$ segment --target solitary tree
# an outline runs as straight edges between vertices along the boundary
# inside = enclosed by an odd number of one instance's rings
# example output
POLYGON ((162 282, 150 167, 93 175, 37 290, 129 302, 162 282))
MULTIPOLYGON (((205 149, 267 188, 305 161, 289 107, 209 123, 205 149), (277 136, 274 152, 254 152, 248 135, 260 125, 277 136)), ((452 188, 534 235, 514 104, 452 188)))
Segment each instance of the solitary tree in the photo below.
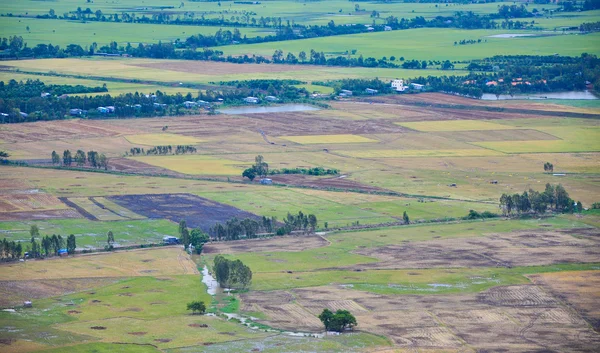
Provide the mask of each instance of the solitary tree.
POLYGON ((410 224, 410 220, 408 215, 406 211, 404 211, 403 216, 403 220, 405 224, 410 224))
POLYGON ((187 304, 187 310, 192 310, 193 315, 194 314, 198 313, 200 314, 204 314, 206 311, 206 307, 204 302, 202 301, 194 301, 187 304))
POLYGON ((181 241, 183 244, 185 249, 187 250, 190 244, 190 238, 189 231, 187 227, 186 221, 182 219, 179 223, 179 233, 181 241))
POLYGON ((109 250, 111 250, 115 247, 113 245, 115 241, 114 235, 112 231, 108 231, 107 236, 108 251, 109 250))
POLYGON ((55 164, 60 164, 60 156, 55 152, 57 151, 53 151, 51 157, 52 155, 52 163, 55 164))
POLYGON ((32 225, 30 228, 30 235, 32 239, 39 237, 39 229, 37 225, 32 225))
POLYGON ((7 152, 4 151, 0 151, 0 161, 4 161, 5 160, 10 156, 7 152))
POLYGON ((249 168, 243 171, 242 176, 247 178, 251 181, 253 181, 256 177, 256 173, 254 169, 255 168, 249 168))
POLYGON ((324 309, 322 313, 318 316, 324 325, 326 330, 329 331, 343 332, 347 329, 351 329, 358 324, 357 323, 356 319, 349 311, 345 310, 337 310, 335 314, 328 309, 324 309))
POLYGON ((74 235, 72 234, 68 236, 67 241, 67 250, 69 254, 74 254, 76 247, 76 239, 74 235))

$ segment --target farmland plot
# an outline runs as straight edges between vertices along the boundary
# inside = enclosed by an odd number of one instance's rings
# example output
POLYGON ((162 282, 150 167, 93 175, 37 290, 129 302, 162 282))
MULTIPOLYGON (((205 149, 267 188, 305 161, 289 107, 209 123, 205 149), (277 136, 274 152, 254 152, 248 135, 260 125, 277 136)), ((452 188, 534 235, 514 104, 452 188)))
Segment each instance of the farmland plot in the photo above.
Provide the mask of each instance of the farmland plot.
POLYGON ((224 223, 228 220, 234 217, 241 219, 248 218, 259 219, 256 215, 239 209, 200 197, 188 194, 158 194, 154 195, 125 195, 108 197, 111 201, 136 213, 151 219, 168 219, 178 223, 181 219, 186 220, 188 227, 199 228, 206 232, 217 223, 224 223))

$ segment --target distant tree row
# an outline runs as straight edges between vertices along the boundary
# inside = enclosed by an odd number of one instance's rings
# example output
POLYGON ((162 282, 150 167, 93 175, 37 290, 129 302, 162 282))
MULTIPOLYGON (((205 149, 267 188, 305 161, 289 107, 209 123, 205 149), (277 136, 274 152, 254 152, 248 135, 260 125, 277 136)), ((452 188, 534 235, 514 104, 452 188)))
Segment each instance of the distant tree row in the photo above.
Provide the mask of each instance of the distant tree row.
POLYGON ((500 207, 505 215, 533 213, 543 214, 549 209, 558 212, 562 212, 571 213, 576 211, 581 212, 583 208, 581 202, 574 202, 561 184, 553 185, 547 183, 544 192, 539 192, 532 189, 525 191, 521 194, 503 194, 500 198, 500 207))
MULTIPOLYGON (((94 168, 104 168, 106 171, 108 167, 108 158, 104 154, 100 154, 95 151, 89 151, 86 156, 86 152, 82 150, 78 150, 73 156, 70 150, 64 150, 62 156, 62 165, 69 167, 75 164, 79 167, 84 166, 87 164, 94 168)), ((56 165, 61 165, 61 156, 54 150, 51 155, 52 163, 56 165)))
POLYGON ((0 260, 11 260, 18 259, 22 256, 23 252, 23 248, 21 242, 10 241, 5 238, 1 241, 0 256, 0 260))
POLYGON ((229 260, 221 255, 217 255, 214 260, 213 269, 217 281, 222 288, 235 289, 245 289, 250 286, 252 278, 252 271, 248 266, 244 265, 242 261, 238 260, 229 260))
POLYGON ((224 224, 218 223, 209 229, 209 235, 214 240, 220 240, 227 241, 240 239, 243 237, 249 239, 257 238, 259 233, 272 233, 277 223, 275 218, 271 218, 263 217, 260 222, 256 220, 248 218, 241 220, 234 217, 225 222, 224 224))
MULTIPOLYGON (((46 98, 41 95, 47 93, 54 97, 66 94, 99 93, 104 92, 108 92, 106 85, 95 87, 90 87, 79 85, 48 85, 38 79, 27 81, 27 84, 19 84, 15 81, 10 81, 7 83, 0 81, 0 98, 4 99, 9 98, 46 98)), ((53 97, 49 97, 45 99, 52 99, 53 97)))
POLYGON ((66 249, 69 254, 74 254, 76 247, 76 239, 73 234, 69 235, 66 239, 59 235, 46 236, 42 237, 40 235, 38 225, 32 225, 29 232, 31 237, 30 242, 23 243, 4 239, 1 241, 0 252, 0 258, 6 260, 20 258, 26 251, 29 258, 38 258, 55 256, 59 255, 59 250, 66 249))
POLYGON ((326 169, 322 167, 315 167, 311 168, 292 168, 272 169, 268 171, 268 175, 291 174, 301 174, 318 176, 327 175, 338 175, 339 171, 336 169, 326 169))
MULTIPOLYGON (((156 146, 144 151, 144 148, 134 147, 129 150, 126 155, 136 156, 137 155, 164 155, 173 154, 173 150, 173 146, 169 145, 164 146, 156 146)), ((179 154, 196 153, 197 149, 191 145, 176 145, 175 148, 175 152, 174 154, 179 155, 179 154)))

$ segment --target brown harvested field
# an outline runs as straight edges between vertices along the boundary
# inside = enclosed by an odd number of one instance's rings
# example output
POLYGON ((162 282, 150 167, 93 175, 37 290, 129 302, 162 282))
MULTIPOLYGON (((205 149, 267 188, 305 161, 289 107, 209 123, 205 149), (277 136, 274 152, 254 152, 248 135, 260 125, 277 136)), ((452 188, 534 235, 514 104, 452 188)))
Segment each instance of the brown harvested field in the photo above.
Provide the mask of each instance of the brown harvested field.
POLYGON ((47 260, 30 260, 22 262, 4 264, 0 265, 0 281, 15 281, 25 278, 29 280, 40 280, 78 278, 130 277, 135 276, 157 276, 187 274, 197 274, 198 272, 195 264, 186 253, 182 252, 179 247, 168 247, 170 248, 146 249, 132 250, 113 253, 105 253, 82 255, 70 258, 58 258, 47 260))
POLYGON ((306 186, 314 188, 333 188, 349 190, 376 191, 385 191, 385 189, 366 185, 346 178, 341 176, 335 177, 328 177, 324 178, 307 175, 274 175, 269 177, 276 183, 299 186, 306 186))
POLYGON ((242 65, 238 64, 204 61, 162 61, 162 62, 138 64, 131 64, 134 66, 181 72, 208 75, 216 75, 245 74, 269 72, 269 73, 278 72, 284 72, 308 70, 314 70, 316 67, 311 67, 299 65, 254 64, 246 64, 242 65))
POLYGON ((506 267, 521 266, 548 265, 562 263, 574 263, 597 262, 600 257, 600 231, 596 228, 584 228, 582 229, 547 230, 529 230, 498 234, 492 234, 484 237, 440 239, 356 250, 355 253, 380 259, 380 262, 360 265, 361 268, 385 269, 426 268, 443 268, 452 263, 452 267, 491 267, 502 266, 506 267))
POLYGON ((556 273, 536 274, 527 276, 536 284, 543 287, 550 293, 563 301, 572 308, 579 313, 593 326, 596 331, 600 331, 600 271, 594 271, 560 272, 556 273))
POLYGON ((560 112, 576 112, 592 114, 599 114, 598 109, 582 108, 524 100, 514 101, 503 100, 501 101, 490 101, 478 99, 474 99, 447 94, 439 93, 426 93, 415 95, 396 95, 381 97, 377 97, 377 101, 382 101, 387 103, 406 104, 434 104, 457 105, 470 106, 491 107, 504 108, 521 109, 545 111, 560 112))
POLYGON ((505 130, 460 131, 444 132, 436 132, 435 135, 464 142, 502 141, 521 141, 544 140, 560 140, 556 137, 547 133, 536 130, 528 129, 509 129, 505 130))
POLYGON ((271 238, 244 240, 233 242, 209 243, 204 246, 203 253, 208 254, 230 254, 252 252, 252 253, 259 252, 273 251, 274 248, 278 251, 284 251, 295 252, 327 246, 330 243, 321 237, 316 236, 290 236, 271 238))
POLYGON ((29 280, 0 281, 0 307, 7 307, 15 305, 22 304, 24 300, 39 299, 63 295, 77 292, 110 284, 117 280, 113 278, 67 278, 69 279, 29 280))
POLYGON ((67 208, 58 198, 52 195, 44 193, 15 193, 7 195, 0 195, 0 213, 5 212, 22 211, 50 210, 51 209, 63 209, 67 208))
POLYGON ((294 289, 289 291, 251 292, 242 295, 243 311, 261 311, 267 314, 267 319, 260 322, 282 329, 303 329, 313 331, 321 331, 321 323, 313 319, 325 308, 336 309, 351 309, 359 324, 358 329, 390 337, 398 349, 409 348, 418 351, 422 349, 454 349, 484 351, 496 351, 500 346, 511 352, 551 351, 594 352, 600 343, 600 338, 581 317, 563 306, 559 300, 536 285, 519 285, 504 287, 495 287, 478 294, 468 294, 421 296, 414 295, 390 296, 363 292, 339 286, 330 286, 294 289))
POLYGON ((11 221, 34 220, 64 219, 82 218, 81 214, 75 210, 71 209, 61 209, 57 210, 42 210, 36 211, 18 212, 6 212, 0 213, 0 221, 11 221))
POLYGON ((139 133, 139 130, 133 127, 131 123, 127 124, 127 129, 120 125, 113 125, 110 121, 92 120, 77 120, 61 120, 44 122, 13 124, 4 125, 0 131, 2 132, 2 140, 6 143, 21 143, 47 140, 52 141, 64 139, 82 139, 100 137, 105 137, 139 133))

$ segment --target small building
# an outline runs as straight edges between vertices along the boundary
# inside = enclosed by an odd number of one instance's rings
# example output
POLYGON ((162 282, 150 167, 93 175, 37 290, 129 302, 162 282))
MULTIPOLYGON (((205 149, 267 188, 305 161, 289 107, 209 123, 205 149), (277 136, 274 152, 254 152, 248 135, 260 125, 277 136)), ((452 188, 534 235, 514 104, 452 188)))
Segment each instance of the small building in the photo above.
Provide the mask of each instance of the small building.
POLYGON ((23 118, 27 118, 28 116, 28 114, 24 112, 19 112, 19 113, 23 118))
POLYGON ((197 106, 197 103, 192 101, 185 101, 183 104, 186 108, 191 109, 189 108, 193 108, 197 106))
POLYGON ((486 86, 497 86, 498 84, 498 82, 496 81, 488 81, 486 84, 486 86))
POLYGON ((199 100, 196 102, 199 107, 206 108, 210 108, 210 103, 202 100, 199 100))
POLYGON ((413 89, 418 90, 422 90, 424 87, 424 85, 415 83, 411 83, 410 85, 413 89))
POLYGON ((272 179, 266 178, 262 178, 264 179, 260 179, 260 184, 267 185, 271 185, 272 183, 272 179))
POLYGON ((409 87, 405 86, 404 85, 404 80, 402 79, 396 79, 391 82, 391 86, 395 91, 399 92, 403 92, 409 87))
POLYGON ((166 245, 174 245, 179 244, 179 239, 173 236, 167 236, 163 237, 163 243, 166 245))
POLYGON ((455 183, 453 183, 448 186, 452 187, 457 187, 457 184, 455 183))
POLYGON ((32 308, 32 302, 30 301, 24 301, 23 303, 23 307, 28 308, 32 308))
POLYGON ((351 96, 353 95, 353 92, 349 90, 342 89, 340 92, 340 95, 351 96))
POLYGON ((74 109, 70 109, 69 111, 69 115, 74 116, 79 116, 83 114, 83 110, 81 109, 76 108, 74 109))
POLYGON ((109 112, 108 108, 104 107, 98 107, 97 110, 99 113, 104 114, 108 114, 109 112))
POLYGON ((392 28, 389 26, 384 26, 384 31, 392 31, 392 28))
POLYGON ((265 99, 266 100, 272 102, 280 100, 277 97, 273 96, 266 96, 265 99))
POLYGON ((42 92, 44 93, 41 93, 41 98, 47 98, 51 97, 51 94, 46 92, 42 92))
POLYGON ((497 180, 493 180, 489 182, 492 184, 498 184, 498 181, 497 180))
POLYGON ((65 257, 68 256, 68 250, 66 249, 59 249, 58 251, 58 255, 61 257, 65 257))
POLYGON ((369 26, 368 28, 367 26, 367 31, 371 32, 374 31, 374 28, 369 26))
POLYGON ((255 97, 246 97, 245 99, 244 97, 244 102, 248 103, 249 104, 255 104, 259 103, 259 99, 255 97))
POLYGON ((109 113, 114 113, 115 109, 115 107, 113 106, 108 106, 105 108, 107 108, 109 113))
POLYGON ((378 93, 378 90, 367 88, 366 90, 365 88, 365 93, 372 95, 374 95, 378 93))

